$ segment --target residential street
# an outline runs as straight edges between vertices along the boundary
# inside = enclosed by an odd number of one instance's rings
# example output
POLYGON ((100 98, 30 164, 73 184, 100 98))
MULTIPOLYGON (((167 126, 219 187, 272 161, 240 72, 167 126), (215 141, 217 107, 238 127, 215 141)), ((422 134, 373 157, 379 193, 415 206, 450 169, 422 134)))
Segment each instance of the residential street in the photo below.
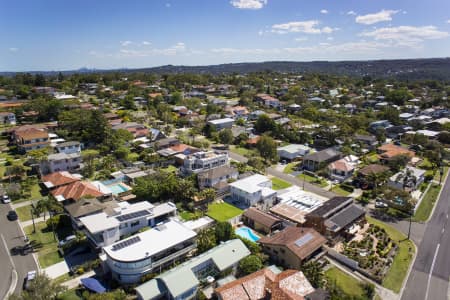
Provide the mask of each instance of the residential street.
POLYGON ((19 255, 15 256, 10 256, 10 251, 12 247, 24 245, 24 237, 19 225, 18 221, 9 221, 6 216, 11 207, 9 204, 0 204, 0 233, 3 239, 0 252, 0 263, 2 266, 2 272, 0 272, 0 297, 3 298, 6 294, 10 286, 11 280, 11 272, 13 268, 17 271, 18 277, 17 284, 15 288, 16 293, 22 290, 23 281, 28 271, 33 270, 37 270, 38 268, 32 254, 24 256, 19 255), (6 250, 4 243, 6 243, 6 250), (11 257, 12 259, 12 265, 11 262, 11 257))
POLYGON ((450 256, 447 254, 450 247, 450 229, 448 226, 448 219, 450 211, 450 176, 448 176, 443 190, 431 219, 427 224, 423 238, 418 248, 418 252, 417 257, 403 293, 402 299, 409 300, 421 299, 430 300, 449 299, 450 256))

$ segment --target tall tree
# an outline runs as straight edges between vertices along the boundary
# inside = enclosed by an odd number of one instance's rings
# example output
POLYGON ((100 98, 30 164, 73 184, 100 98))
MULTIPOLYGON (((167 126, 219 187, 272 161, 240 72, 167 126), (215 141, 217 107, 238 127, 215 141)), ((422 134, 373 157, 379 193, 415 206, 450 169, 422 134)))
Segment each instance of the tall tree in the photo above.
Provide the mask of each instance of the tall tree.
POLYGON ((263 135, 259 140, 256 145, 256 147, 263 158, 269 161, 274 161, 278 160, 277 147, 277 145, 274 139, 269 136, 265 135, 263 135))

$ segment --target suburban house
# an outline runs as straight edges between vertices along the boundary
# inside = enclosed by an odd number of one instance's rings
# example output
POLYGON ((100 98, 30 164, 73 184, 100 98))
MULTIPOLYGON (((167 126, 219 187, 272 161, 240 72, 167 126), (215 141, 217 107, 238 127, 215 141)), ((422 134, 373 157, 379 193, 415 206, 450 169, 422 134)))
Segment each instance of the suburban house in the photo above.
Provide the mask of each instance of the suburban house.
POLYGON ((27 152, 33 150, 44 148, 49 146, 50 142, 48 133, 46 130, 33 128, 28 129, 14 132, 15 142, 20 152, 27 152))
POLYGON ((278 99, 266 94, 257 94, 255 97, 255 102, 257 102, 267 107, 274 108, 279 108, 281 105, 280 101, 278 99))
POLYGON ((342 182, 351 177, 353 174, 357 166, 360 163, 359 158, 353 155, 350 155, 329 164, 328 166, 330 178, 337 181, 342 182))
POLYGON ((392 144, 385 144, 377 148, 377 152, 379 153, 380 159, 383 162, 387 162, 393 158, 394 157, 400 155, 404 155, 409 157, 412 158, 416 155, 413 151, 403 148, 403 147, 392 144))
MULTIPOLYGON (((279 299, 292 300, 309 299, 308 295, 314 294, 315 290, 301 271, 289 269, 283 271, 272 265, 241 278, 225 284, 215 289, 215 294, 219 300, 234 300, 271 299, 279 299)), ((326 298, 313 298, 323 300, 326 298)))
POLYGON ((43 184, 46 188, 50 190, 53 189, 73 183, 81 180, 82 176, 78 174, 72 174, 66 171, 60 171, 62 172, 57 172, 51 173, 42 177, 41 180, 43 184))
POLYGON ((425 180, 425 175, 426 171, 418 168, 407 166, 402 170, 395 174, 390 177, 388 181, 388 186, 398 189, 412 191, 416 190, 425 180))
POLYGON ((241 220, 245 225, 250 227, 255 230, 266 234, 270 234, 275 231, 283 229, 283 221, 279 218, 273 215, 264 212, 253 207, 249 207, 242 215, 241 220))
POLYGON ((86 216, 99 214, 103 211, 109 211, 114 209, 118 207, 118 203, 109 199, 106 201, 102 201, 94 197, 84 197, 79 200, 75 202, 72 202, 64 206, 64 210, 67 212, 71 219, 72 225, 75 230, 79 230, 83 228, 83 223, 81 223, 80 218, 86 217, 86 216))
POLYGON ((143 137, 148 136, 150 131, 147 127, 143 125, 136 122, 125 122, 115 125, 113 125, 112 128, 114 130, 122 129, 127 131, 133 134, 134 138, 143 137))
POLYGON ((84 217, 79 220, 83 226, 84 231, 90 242, 97 248, 110 245, 118 241, 123 237, 137 232, 144 227, 153 227, 163 222, 176 215, 176 206, 170 202, 165 203, 155 206, 147 201, 144 201, 131 204, 127 202, 122 202, 118 203, 117 207, 84 217))
POLYGON ((74 141, 70 141, 68 142, 64 142, 56 145, 55 148, 58 153, 72 154, 76 153, 80 154, 81 152, 81 146, 80 142, 74 141))
POLYGON ((378 144, 378 142, 375 136, 371 135, 367 135, 355 134, 354 138, 355 142, 359 143, 360 144, 365 148, 369 149, 370 150, 375 149, 375 148, 378 144))
POLYGON ((197 177, 198 185, 201 190, 205 188, 214 188, 218 191, 222 191, 224 189, 228 190, 228 181, 238 179, 239 173, 237 169, 232 167, 226 166, 223 166, 215 168, 209 170, 198 173, 197 177))
POLYGON ((369 124, 369 131, 373 133, 375 133, 380 129, 386 129, 392 126, 394 126, 387 120, 377 120, 379 121, 375 121, 369 124))
POLYGON ((72 171, 79 170, 82 160, 80 152, 76 152, 69 154, 62 152, 48 155, 47 159, 40 162, 40 169, 43 174, 46 174, 61 171, 72 171))
POLYGON ((305 226, 311 227, 332 240, 340 236, 346 237, 352 235, 352 226, 364 220, 365 214, 365 210, 359 206, 353 203, 353 198, 347 197, 336 196, 327 201, 321 206, 312 211, 306 215, 306 219, 305 226))
POLYGON ((238 180, 229 184, 232 201, 238 203, 243 206, 247 207, 254 206, 258 206, 262 208, 267 209, 272 206, 276 199, 277 192, 272 189, 272 181, 265 176, 259 174, 255 174, 250 176, 243 179, 238 180))
POLYGON ((292 186, 285 189, 277 191, 277 204, 271 208, 270 207, 270 212, 288 221, 301 226, 305 223, 305 215, 311 211, 318 207, 323 203, 329 199, 318 195, 304 190, 297 186, 292 186))
POLYGON ((234 122, 234 119, 230 118, 224 118, 222 119, 217 119, 208 121, 207 123, 217 131, 219 131, 226 128, 231 128, 234 122))
POLYGON ((310 150, 311 149, 307 146, 299 144, 291 144, 286 146, 280 147, 277 148, 277 153, 281 161, 282 160, 292 161, 298 158, 304 156, 308 154, 310 150))
POLYGON ((67 204, 71 202, 75 202, 83 198, 88 197, 93 197, 101 199, 109 196, 107 195, 97 189, 93 184, 87 181, 76 181, 69 184, 62 186, 60 186, 52 190, 51 193, 55 198, 58 202, 62 202, 67 204))
POLYGON ((261 245, 264 252, 270 257, 271 261, 286 268, 296 269, 299 270, 303 264, 311 258, 323 252, 322 246, 326 243, 326 239, 315 230, 311 228, 297 227, 291 226, 271 236, 263 237, 258 241, 261 245))
POLYGON ((10 112, 0 112, 0 123, 3 124, 15 125, 16 123, 16 117, 14 113, 10 112))
POLYGON ((156 141, 150 144, 150 146, 154 147, 157 150, 164 149, 178 145, 180 142, 177 138, 171 137, 167 137, 169 138, 164 138, 156 141))
POLYGON ((210 278, 216 279, 222 273, 234 273, 240 260, 250 255, 250 251, 246 247, 242 241, 238 239, 234 239, 221 243, 221 244, 198 256, 193 258, 182 264, 160 275, 155 278, 136 287, 137 298, 141 300, 174 299, 185 300, 194 299, 200 284, 210 278))
MULTIPOLYGON (((117 280, 120 284, 127 284, 138 283, 141 279, 143 275, 154 272, 158 272, 163 268, 173 264, 175 261, 180 261, 190 253, 197 248, 195 239, 197 235, 195 232, 187 228, 177 221, 172 220, 170 221, 110 245, 103 247, 103 254, 99 256, 103 263, 105 269, 110 271, 113 279, 117 280)), ((184 282, 178 278, 178 283, 184 282)))
POLYGON ((202 151, 201 152, 197 152, 189 155, 185 157, 182 168, 183 172, 188 174, 197 173, 205 171, 219 167, 228 165, 228 152, 210 151, 206 152, 202 151))
POLYGON ((373 182, 371 176, 377 176, 383 173, 385 173, 389 171, 389 167, 383 165, 375 164, 370 164, 358 170, 357 174, 358 186, 361 188, 365 189, 373 187, 373 182))
POLYGON ((314 153, 308 154, 303 158, 303 163, 302 165, 304 169, 315 172, 316 171, 324 167, 330 163, 335 161, 341 158, 341 153, 333 148, 329 148, 314 153))

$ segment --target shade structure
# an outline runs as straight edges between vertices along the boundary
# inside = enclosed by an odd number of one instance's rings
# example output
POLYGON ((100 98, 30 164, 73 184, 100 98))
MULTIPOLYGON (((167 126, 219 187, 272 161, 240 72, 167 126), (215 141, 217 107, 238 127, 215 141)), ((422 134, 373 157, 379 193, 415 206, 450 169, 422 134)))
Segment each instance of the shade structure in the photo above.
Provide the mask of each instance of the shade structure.
POLYGON ((80 280, 83 286, 90 290, 95 292, 98 293, 102 293, 106 292, 106 289, 97 279, 93 278, 84 278, 80 280))

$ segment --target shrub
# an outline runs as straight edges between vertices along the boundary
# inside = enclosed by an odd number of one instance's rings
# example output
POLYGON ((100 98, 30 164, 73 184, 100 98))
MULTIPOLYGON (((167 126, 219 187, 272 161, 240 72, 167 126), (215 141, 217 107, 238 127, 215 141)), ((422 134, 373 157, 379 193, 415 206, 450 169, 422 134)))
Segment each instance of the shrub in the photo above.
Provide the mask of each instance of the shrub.
POLYGON ((352 192, 354 191, 354 187, 346 183, 342 183, 340 186, 340 188, 346 191, 351 193, 352 192))

